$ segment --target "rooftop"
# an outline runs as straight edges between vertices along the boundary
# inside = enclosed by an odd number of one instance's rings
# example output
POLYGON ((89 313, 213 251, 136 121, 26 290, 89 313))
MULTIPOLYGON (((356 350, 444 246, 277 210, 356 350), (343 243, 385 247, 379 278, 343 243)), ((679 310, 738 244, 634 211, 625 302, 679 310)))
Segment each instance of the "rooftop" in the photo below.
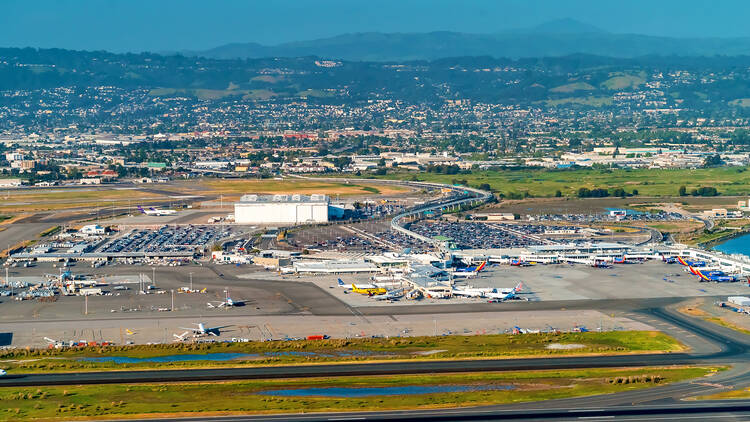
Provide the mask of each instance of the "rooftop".
POLYGON ((294 194, 259 195, 257 194, 245 194, 240 199, 240 203, 296 203, 300 202, 307 203, 329 203, 329 198, 327 195, 317 194, 308 195, 294 194))

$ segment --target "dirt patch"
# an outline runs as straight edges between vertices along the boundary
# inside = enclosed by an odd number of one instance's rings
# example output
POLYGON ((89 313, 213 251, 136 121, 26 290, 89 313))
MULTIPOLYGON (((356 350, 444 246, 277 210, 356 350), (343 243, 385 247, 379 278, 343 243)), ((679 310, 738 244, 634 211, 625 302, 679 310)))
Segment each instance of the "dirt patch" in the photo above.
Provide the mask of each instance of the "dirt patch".
POLYGON ((546 346, 547 349, 552 350, 573 350, 582 348, 586 347, 585 345, 572 343, 571 344, 551 343, 546 346))
POLYGON ((445 352, 448 350, 430 350, 428 351, 423 351, 415 352, 412 354, 423 356, 428 356, 439 353, 445 352))

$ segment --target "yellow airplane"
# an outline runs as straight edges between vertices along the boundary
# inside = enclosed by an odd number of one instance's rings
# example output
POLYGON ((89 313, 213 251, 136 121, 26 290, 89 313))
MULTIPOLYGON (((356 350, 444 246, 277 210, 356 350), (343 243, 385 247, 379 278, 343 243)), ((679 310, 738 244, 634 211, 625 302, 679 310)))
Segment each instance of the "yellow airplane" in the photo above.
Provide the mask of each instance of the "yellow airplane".
POLYGON ((387 290, 384 288, 358 288, 356 285, 352 284, 352 292, 369 295, 371 296, 374 295, 379 295, 386 294, 387 290))
POLYGON ((126 330, 125 330, 127 335, 133 335, 136 333, 132 331, 131 330, 126 328, 126 330))

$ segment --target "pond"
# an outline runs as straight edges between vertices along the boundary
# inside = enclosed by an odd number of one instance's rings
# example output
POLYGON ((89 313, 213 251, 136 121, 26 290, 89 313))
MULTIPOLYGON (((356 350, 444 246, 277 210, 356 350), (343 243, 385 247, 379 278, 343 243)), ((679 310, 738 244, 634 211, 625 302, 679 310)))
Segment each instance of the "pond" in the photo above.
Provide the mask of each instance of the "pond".
MULTIPOLYGON (((359 350, 344 350, 340 351, 333 351, 329 353, 320 352, 290 351, 268 352, 260 354, 232 353, 183 354, 139 358, 137 357, 114 356, 94 357, 84 357, 78 359, 83 361, 96 362, 133 363, 144 363, 151 362, 164 363, 194 361, 217 361, 240 360, 249 358, 268 357, 320 357, 324 358, 329 357, 356 357, 375 356, 376 354, 372 352, 359 350)), ((390 356, 390 353, 377 353, 381 356, 390 356)))
POLYGON ((225 361, 244 358, 256 357, 259 355, 238 353, 210 353, 206 354, 193 354, 171 355, 141 358, 117 356, 95 357, 88 357, 80 358, 80 360, 92 362, 136 363, 144 363, 149 362, 166 363, 192 361, 225 361))

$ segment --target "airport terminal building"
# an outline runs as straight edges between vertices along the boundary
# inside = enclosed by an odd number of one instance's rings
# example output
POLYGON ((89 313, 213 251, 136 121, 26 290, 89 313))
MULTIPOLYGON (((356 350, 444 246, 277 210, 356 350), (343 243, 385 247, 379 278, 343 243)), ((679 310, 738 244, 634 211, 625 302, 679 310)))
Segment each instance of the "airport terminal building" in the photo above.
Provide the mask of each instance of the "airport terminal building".
POLYGON ((319 194, 306 195, 294 194, 260 195, 248 194, 242 196, 239 202, 235 204, 235 222, 239 224, 271 224, 288 225, 324 223, 329 222, 330 201, 328 196, 319 194))

